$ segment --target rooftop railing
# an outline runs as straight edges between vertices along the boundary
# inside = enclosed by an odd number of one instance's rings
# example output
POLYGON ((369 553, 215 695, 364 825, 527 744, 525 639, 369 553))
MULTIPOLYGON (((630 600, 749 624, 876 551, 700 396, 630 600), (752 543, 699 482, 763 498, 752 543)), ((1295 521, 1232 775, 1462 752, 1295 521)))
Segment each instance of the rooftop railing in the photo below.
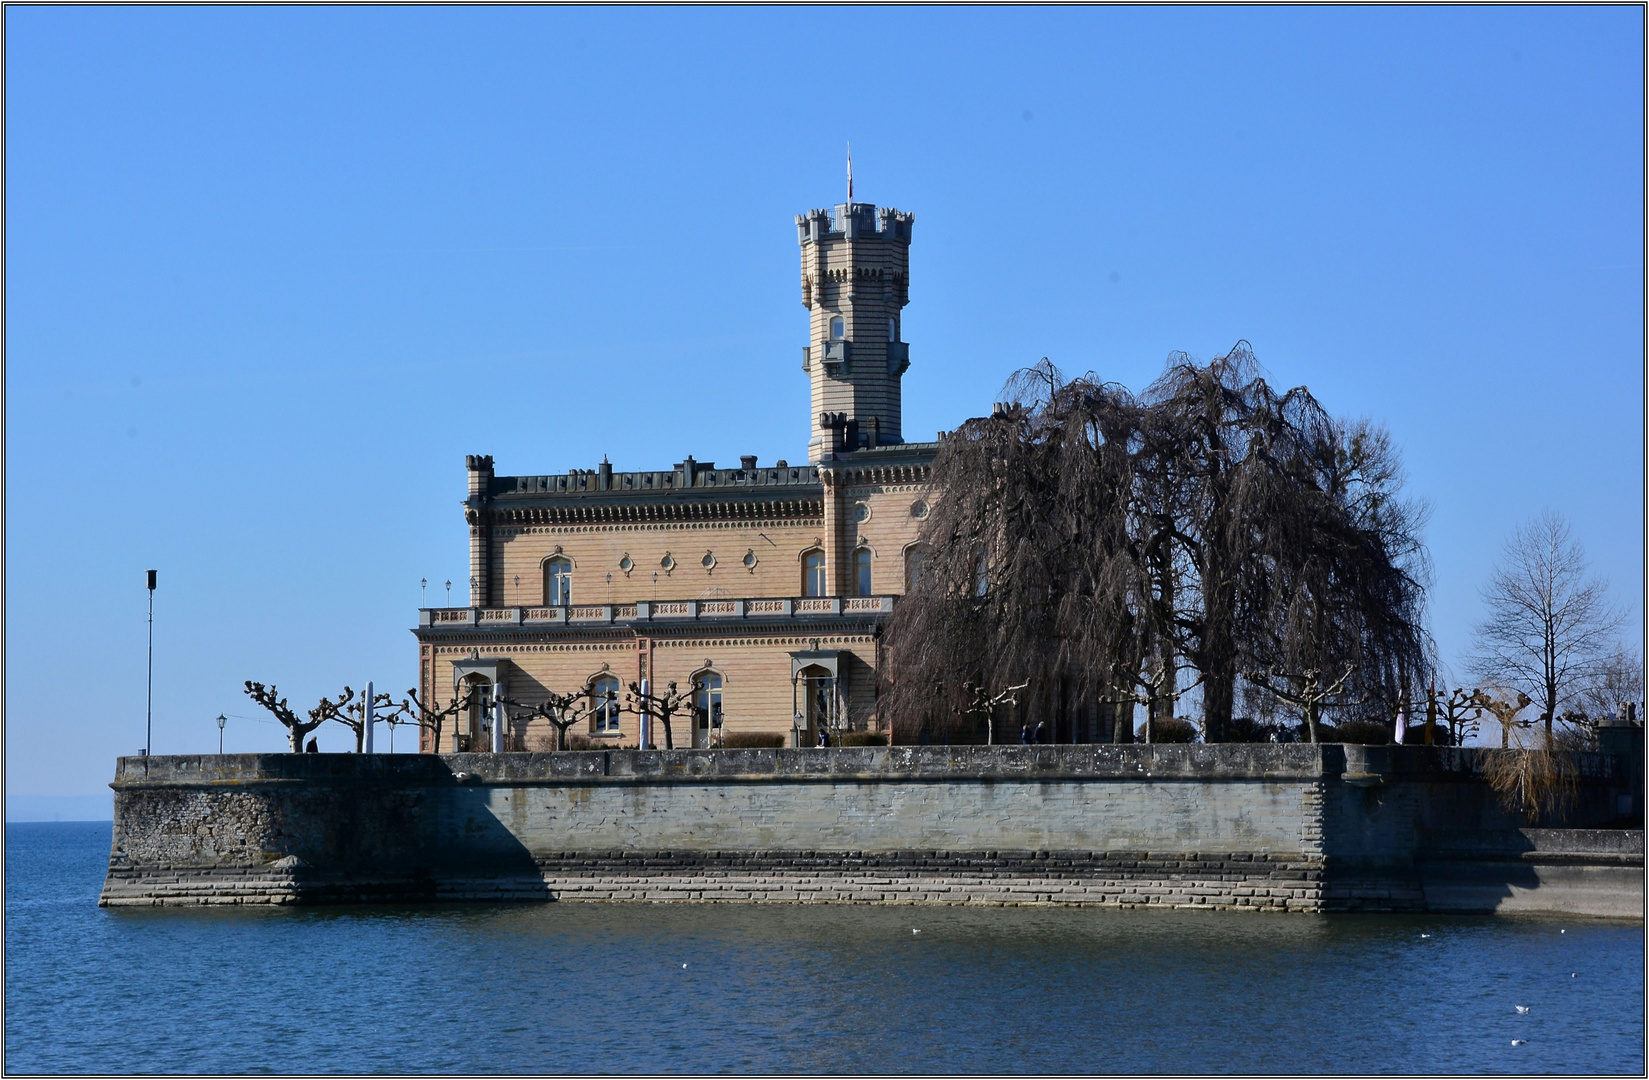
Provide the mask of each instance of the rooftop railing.
POLYGON ((631 604, 611 604, 485 608, 420 608, 419 624, 420 628, 493 628, 696 621, 736 621, 752 619, 816 618, 837 616, 858 617, 886 614, 894 609, 895 595, 877 596, 674 600, 639 601, 631 604))

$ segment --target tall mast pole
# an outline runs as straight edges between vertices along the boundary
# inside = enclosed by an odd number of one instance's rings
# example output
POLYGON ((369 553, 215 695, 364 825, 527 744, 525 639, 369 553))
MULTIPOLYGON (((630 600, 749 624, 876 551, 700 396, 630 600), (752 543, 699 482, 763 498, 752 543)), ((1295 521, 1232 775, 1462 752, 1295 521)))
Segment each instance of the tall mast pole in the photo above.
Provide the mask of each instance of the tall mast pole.
POLYGON ((147 587, 149 595, 147 675, 146 727, 145 756, 150 756, 152 748, 152 671, 153 649, 153 600, 157 576, 156 570, 150 568, 147 572, 147 587))

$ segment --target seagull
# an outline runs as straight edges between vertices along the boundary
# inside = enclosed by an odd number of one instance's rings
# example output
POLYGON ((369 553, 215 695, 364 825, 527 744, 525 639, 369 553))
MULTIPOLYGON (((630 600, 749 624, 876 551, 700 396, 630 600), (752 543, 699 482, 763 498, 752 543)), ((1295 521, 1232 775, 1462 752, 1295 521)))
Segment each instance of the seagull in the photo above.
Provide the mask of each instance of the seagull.
POLYGON ((1578 973, 1573 973, 1572 971, 1571 976, 1571 978, 1576 978, 1578 973))
POLYGON ((684 963, 680 966, 682 966, 682 969, 686 969, 688 967, 688 963, 684 963))
POLYGON ((1560 934, 1564 934, 1566 933, 1566 929, 1560 929, 1560 934))
POLYGON ((1515 1046, 1522 1045, 1526 1044, 1527 1040, 1519 1039, 1511 1039, 1511 1045, 1515 1046))
POLYGON ((1428 938, 1432 935, 1428 933, 1421 933, 1420 936, 1423 940, 1428 938))
POLYGON ((1517 1014, 1526 1014, 1530 1012, 1530 1007, 1525 1005, 1517 1005, 1515 1007, 1517 1014))
POLYGON ((913 928, 911 932, 913 935, 917 935, 922 932, 918 929, 913 928))

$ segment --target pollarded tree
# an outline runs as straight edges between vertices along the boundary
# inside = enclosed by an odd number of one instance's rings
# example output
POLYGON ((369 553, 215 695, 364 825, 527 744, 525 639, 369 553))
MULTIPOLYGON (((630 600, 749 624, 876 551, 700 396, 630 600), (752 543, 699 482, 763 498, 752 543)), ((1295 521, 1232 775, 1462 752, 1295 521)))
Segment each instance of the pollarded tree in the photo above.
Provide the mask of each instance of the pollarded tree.
POLYGON ((281 697, 273 684, 266 686, 258 682, 245 681, 245 692, 255 702, 269 711, 287 729, 291 753, 303 753, 303 737, 321 726, 329 717, 322 708, 309 710, 307 718, 299 716, 289 705, 287 699, 281 697))
POLYGON ((1583 548, 1573 538, 1569 524, 1558 514, 1549 511, 1515 530, 1482 593, 1489 616, 1475 628, 1476 649, 1471 666, 1484 679, 1528 694, 1540 711, 1548 750, 1553 746, 1553 722, 1566 707, 1576 702, 1594 680, 1622 618, 1609 603, 1604 580, 1588 574, 1583 548))

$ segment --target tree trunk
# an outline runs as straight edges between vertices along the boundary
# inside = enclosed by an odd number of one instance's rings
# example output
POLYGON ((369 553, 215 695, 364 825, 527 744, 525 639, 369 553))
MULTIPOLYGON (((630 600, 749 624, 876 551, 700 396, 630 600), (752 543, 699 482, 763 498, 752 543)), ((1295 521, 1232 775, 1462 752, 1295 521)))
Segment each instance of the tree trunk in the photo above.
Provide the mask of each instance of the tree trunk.
POLYGON ((303 752, 302 744, 302 740, 304 732, 297 726, 288 726, 288 732, 290 748, 290 752, 295 754, 303 752))
POLYGON ((1313 745, 1320 743, 1318 725, 1317 706, 1315 702, 1306 705, 1306 717, 1310 741, 1313 745))
POLYGON ((1226 741, 1230 723, 1233 715, 1236 677, 1234 667, 1229 661, 1214 663, 1204 669, 1203 698, 1205 741, 1210 743, 1226 741))
POLYGON ((1117 701, 1111 705, 1113 742, 1117 744, 1130 744, 1134 742, 1133 722, 1134 705, 1133 701, 1117 701))

